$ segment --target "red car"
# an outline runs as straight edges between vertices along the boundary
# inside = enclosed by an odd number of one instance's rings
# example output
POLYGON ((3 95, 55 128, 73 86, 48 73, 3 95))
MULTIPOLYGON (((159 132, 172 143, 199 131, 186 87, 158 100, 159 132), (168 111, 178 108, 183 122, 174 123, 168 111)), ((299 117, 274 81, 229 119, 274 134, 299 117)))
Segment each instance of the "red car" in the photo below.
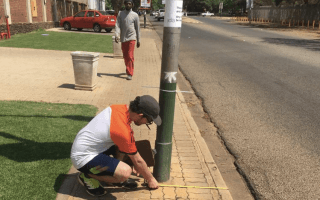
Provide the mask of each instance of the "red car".
POLYGON ((101 32, 101 29, 105 29, 107 33, 108 32, 112 32, 110 31, 115 27, 116 21, 116 16, 112 15, 110 15, 105 11, 89 10, 85 10, 79 12, 73 16, 61 19, 60 24, 61 27, 64 27, 65 30, 71 30, 71 28, 77 28, 78 30, 82 30, 83 28, 87 28, 92 29, 96 32, 101 32))

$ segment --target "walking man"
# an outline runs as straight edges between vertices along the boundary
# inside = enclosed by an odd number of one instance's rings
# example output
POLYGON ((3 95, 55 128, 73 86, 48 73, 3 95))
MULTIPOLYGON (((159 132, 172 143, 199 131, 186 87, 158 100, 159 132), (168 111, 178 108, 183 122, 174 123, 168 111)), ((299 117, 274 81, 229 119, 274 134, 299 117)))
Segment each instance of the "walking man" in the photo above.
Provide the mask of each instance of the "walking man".
POLYGON ((131 80, 133 75, 134 69, 134 51, 135 43, 137 44, 137 48, 141 47, 140 46, 140 27, 139 18, 138 14, 132 11, 133 4, 133 0, 125 0, 124 2, 125 6, 125 10, 121 11, 118 16, 115 28, 115 32, 116 36, 115 38, 115 42, 118 43, 120 39, 123 54, 124 61, 126 66, 127 80, 131 80), (120 38, 119 37, 120 34, 120 38))
POLYGON ((156 189, 159 187, 157 181, 149 171, 146 163, 137 150, 133 131, 131 127, 132 122, 138 126, 145 124, 149 127, 154 121, 157 126, 161 125, 161 119, 159 115, 160 109, 158 102, 152 97, 148 95, 137 96, 134 101, 130 101, 130 105, 112 105, 101 112, 96 116, 82 129, 77 134, 73 143, 71 151, 71 159, 74 167, 81 172, 78 178, 81 184, 85 186, 88 193, 93 196, 101 196, 107 193, 100 184, 100 180, 107 183, 124 183, 130 176, 132 172, 132 168, 126 163, 121 161, 125 154, 130 158, 133 164, 135 171, 143 176, 147 182, 149 189, 156 189), (115 153, 117 148, 120 156, 115 153))

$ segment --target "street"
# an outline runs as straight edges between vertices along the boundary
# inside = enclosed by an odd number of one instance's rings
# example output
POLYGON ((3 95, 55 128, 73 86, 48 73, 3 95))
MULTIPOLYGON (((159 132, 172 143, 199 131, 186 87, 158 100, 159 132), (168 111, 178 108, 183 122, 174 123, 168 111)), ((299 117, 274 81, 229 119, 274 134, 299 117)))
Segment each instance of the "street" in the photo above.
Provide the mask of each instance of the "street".
MULTIPOLYGON (((236 166, 247 182, 256 199, 268 199, 272 200, 285 199, 318 199, 320 195, 319 183, 320 177, 320 150, 319 146, 320 114, 320 96, 319 41, 294 36, 255 27, 242 26, 212 17, 190 17, 202 23, 183 23, 181 31, 179 62, 180 69, 189 81, 196 93, 201 98, 203 108, 209 115, 226 147, 234 157, 236 166)), ((217 163, 219 170, 223 172, 222 160, 217 152, 210 138, 213 133, 204 131, 202 135, 205 139, 213 157, 217 163)), ((161 38, 163 21, 158 22, 150 16, 150 20, 161 38)), ((235 184, 227 178, 226 184, 235 184)))

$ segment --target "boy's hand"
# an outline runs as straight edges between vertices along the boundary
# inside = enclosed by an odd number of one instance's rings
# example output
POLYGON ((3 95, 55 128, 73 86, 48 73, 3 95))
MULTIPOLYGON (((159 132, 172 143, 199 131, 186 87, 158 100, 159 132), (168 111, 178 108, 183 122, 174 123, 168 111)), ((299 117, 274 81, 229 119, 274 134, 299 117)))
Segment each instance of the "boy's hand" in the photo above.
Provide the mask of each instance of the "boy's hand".
POLYGON ((136 176, 140 176, 140 174, 134 167, 133 165, 132 170, 134 174, 135 172, 136 176))
POLYGON ((148 187, 151 189, 158 189, 159 187, 157 180, 154 178, 152 178, 151 181, 148 181, 148 187))

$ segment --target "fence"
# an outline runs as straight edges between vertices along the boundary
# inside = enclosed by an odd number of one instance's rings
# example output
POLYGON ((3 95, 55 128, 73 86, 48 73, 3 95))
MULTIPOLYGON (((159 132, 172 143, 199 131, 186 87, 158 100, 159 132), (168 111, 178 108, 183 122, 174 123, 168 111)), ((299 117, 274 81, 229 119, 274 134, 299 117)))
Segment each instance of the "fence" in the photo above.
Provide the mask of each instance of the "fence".
POLYGON ((251 14, 251 19, 256 18, 260 18, 271 21, 275 22, 279 22, 293 20, 298 21, 296 20, 305 21, 311 21, 316 20, 316 21, 320 19, 320 6, 312 5, 302 5, 304 6, 286 7, 267 7, 253 8, 251 14))
MULTIPOLYGON (((267 22, 280 23, 283 25, 288 25, 289 27, 298 26, 309 28, 312 27, 314 30, 315 26, 320 28, 320 6, 316 6, 314 5, 310 6, 304 5, 305 6, 285 7, 265 7, 255 8, 251 10, 251 15, 249 16, 252 22, 267 22)), ((249 21, 248 17, 237 17, 235 21, 249 21)))

